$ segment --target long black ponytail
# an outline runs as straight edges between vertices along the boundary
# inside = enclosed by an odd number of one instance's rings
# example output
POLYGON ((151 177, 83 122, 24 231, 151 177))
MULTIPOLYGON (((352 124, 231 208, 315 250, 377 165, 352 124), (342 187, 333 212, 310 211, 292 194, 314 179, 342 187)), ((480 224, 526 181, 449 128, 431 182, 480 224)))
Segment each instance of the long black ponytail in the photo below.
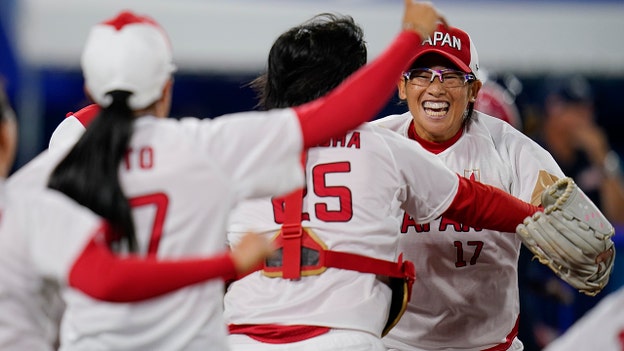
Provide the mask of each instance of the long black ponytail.
POLYGON ((88 208, 108 221, 115 233, 119 235, 119 240, 113 242, 113 248, 119 250, 118 244, 126 243, 128 251, 137 252, 137 246, 134 223, 132 217, 130 204, 121 187, 119 179, 119 167, 128 147, 129 141, 132 135, 134 115, 128 104, 128 99, 131 93, 124 91, 113 91, 108 94, 112 99, 112 103, 107 107, 102 109, 99 115, 92 121, 83 135, 64 159, 60 162, 52 173, 48 183, 48 187, 62 192, 82 205, 88 208))

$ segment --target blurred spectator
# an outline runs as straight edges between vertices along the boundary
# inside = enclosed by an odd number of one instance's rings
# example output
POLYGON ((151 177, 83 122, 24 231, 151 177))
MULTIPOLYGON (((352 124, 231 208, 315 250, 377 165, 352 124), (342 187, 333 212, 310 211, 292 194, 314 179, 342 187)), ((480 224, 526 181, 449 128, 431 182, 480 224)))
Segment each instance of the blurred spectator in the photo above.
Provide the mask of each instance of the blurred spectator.
MULTIPOLYGON (((571 76, 564 78, 554 78, 546 81, 543 99, 543 114, 536 134, 532 137, 551 153, 566 175, 571 176, 584 191, 601 209, 611 222, 624 223, 624 183, 618 154, 611 149, 605 132, 597 125, 594 108, 594 92, 588 81, 582 76, 571 76)), ((524 327, 520 327, 520 335, 525 345, 525 351, 540 350, 565 331, 610 292, 615 290, 622 284, 617 279, 613 279, 604 291, 596 297, 589 297, 578 293, 556 277, 544 266, 531 263, 532 254, 523 248, 519 260, 519 278, 521 286, 521 317, 524 327)), ((617 269, 611 278, 616 278, 617 269)))
POLYGON ((566 175, 571 176, 585 193, 598 205, 609 220, 613 222, 624 223, 624 180, 619 156, 610 146, 606 134, 596 123, 594 109, 594 97, 591 85, 586 79, 580 76, 554 79, 547 83, 544 99, 543 122, 541 133, 535 138, 551 153, 566 175))

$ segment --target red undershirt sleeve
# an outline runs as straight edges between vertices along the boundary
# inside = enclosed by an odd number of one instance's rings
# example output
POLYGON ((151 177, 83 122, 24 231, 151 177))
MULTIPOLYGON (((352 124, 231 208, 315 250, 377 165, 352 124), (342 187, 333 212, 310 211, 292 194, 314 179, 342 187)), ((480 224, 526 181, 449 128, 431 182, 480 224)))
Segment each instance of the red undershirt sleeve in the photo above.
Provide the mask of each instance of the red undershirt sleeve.
POLYGON ((505 232, 515 233, 517 225, 523 222, 525 218, 541 210, 541 207, 535 206, 520 200, 505 192, 495 187, 477 182, 471 181, 463 177, 459 176, 460 181, 459 188, 453 202, 443 215, 445 217, 464 224, 477 228, 483 228, 505 232))
POLYGON ((403 31, 381 55, 372 62, 354 73, 330 93, 324 97, 294 108, 300 122, 305 148, 313 147, 335 136, 339 136, 376 116, 393 93, 402 72, 408 67, 420 46, 420 36, 413 31, 403 31))
POLYGON ((133 302, 153 298, 183 287, 215 278, 232 279, 236 278, 236 270, 232 259, 228 252, 205 259, 159 260, 155 257, 117 256, 103 243, 99 243, 92 239, 72 266, 69 275, 69 285, 84 292, 94 298, 111 302, 133 302))

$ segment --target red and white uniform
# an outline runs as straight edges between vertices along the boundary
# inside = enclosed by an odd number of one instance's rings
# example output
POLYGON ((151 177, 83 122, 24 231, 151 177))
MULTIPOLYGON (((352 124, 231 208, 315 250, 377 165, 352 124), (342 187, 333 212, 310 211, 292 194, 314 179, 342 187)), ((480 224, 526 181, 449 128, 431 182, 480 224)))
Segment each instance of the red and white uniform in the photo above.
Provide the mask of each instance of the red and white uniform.
POLYGON ((22 188, 19 192, 6 190, 0 228, 0 349, 7 351, 33 350, 38 351, 52 351, 58 335, 58 324, 64 307, 58 292, 59 285, 66 285, 70 264, 81 250, 85 243, 101 225, 100 220, 91 213, 53 191, 46 191, 46 195, 22 188))
MULTIPOLYGON (((136 202, 135 221, 141 254, 170 259, 215 255, 225 249, 225 224, 230 208, 242 198, 284 193, 300 185, 302 178, 298 154, 302 146, 300 126, 293 110, 288 109, 267 113, 254 113, 211 120, 185 119, 181 121, 144 117, 138 120, 128 159, 120 168, 122 183, 129 198, 136 202)), ((183 289, 151 301, 130 304, 106 303, 96 300, 73 288, 66 290, 63 296, 67 304, 61 332, 61 349, 82 350, 104 349, 115 350, 182 350, 205 349, 205 345, 213 345, 215 350, 226 350, 225 338, 226 332, 222 317, 223 280, 215 280, 183 289)), ((46 151, 12 176, 8 184, 12 189, 43 188, 53 167, 62 158, 70 144, 62 144, 59 148, 46 151)), ((81 251, 77 249, 72 260, 65 261, 67 271, 81 251)), ((135 300, 131 297, 120 296, 118 300, 135 300)), ((59 258, 58 252, 50 251, 50 256, 59 258)))
MULTIPOLYGON (((397 258, 398 232, 401 222, 397 214, 406 209, 419 223, 431 222, 452 206, 463 186, 456 174, 444 166, 442 162, 408 139, 388 130, 370 125, 364 125, 340 138, 308 150, 306 168, 306 193, 303 204, 302 226, 310 229, 330 250, 354 253, 394 262, 397 258)), ((278 278, 268 278, 258 271, 231 284, 225 296, 225 314, 227 323, 235 326, 246 325, 297 325, 320 326, 349 331, 379 338, 387 319, 391 290, 373 275, 354 271, 329 268, 320 275, 304 276, 296 281, 278 278)), ((251 229, 270 237, 280 229, 281 207, 275 206, 271 199, 258 199, 240 204, 230 218, 229 240, 235 243, 240 236, 251 229)), ((319 350, 332 349, 332 345, 314 345, 314 339, 293 343, 290 347, 258 342, 250 348, 251 339, 241 335, 231 335, 233 350, 319 350), (304 349, 302 343, 313 343, 304 349)), ((383 343, 377 345, 360 349, 385 350, 383 343)), ((415 284, 419 284, 417 266, 415 284)), ((334 349, 359 349, 350 347, 339 348, 334 349)))
MULTIPOLYGON (((515 339, 518 331, 519 299, 517 276, 517 264, 521 242, 514 234, 474 228, 443 218, 423 222, 402 213, 400 228, 401 235, 399 249, 407 259, 414 262, 417 274, 410 303, 400 321, 383 340, 389 348, 403 351, 428 350, 520 350, 523 345, 515 339)), ((501 120, 475 111, 473 120, 460 136, 443 145, 424 142, 414 143, 433 153, 451 169, 460 175, 498 188, 525 201, 530 202, 541 170, 562 178, 562 172, 549 153, 523 134, 501 120)), ((412 115, 408 112, 401 115, 394 115, 372 122, 406 137, 415 138, 408 130, 412 128, 412 115)))
POLYGON ((611 351, 620 351, 624 350, 624 310, 624 288, 620 288, 602 299, 601 302, 580 319, 561 336, 544 348, 544 351, 592 350, 611 351))
MULTIPOLYGON (((141 254, 161 258, 180 258, 213 255, 225 249, 225 232, 227 217, 234 204, 244 198, 284 193, 301 184, 302 179, 297 150, 301 150, 302 144, 300 128, 293 110, 282 110, 268 113, 251 113, 239 116, 233 115, 212 120, 184 119, 180 121, 145 116, 136 121, 127 159, 120 167, 122 187, 133 205, 137 237, 141 254)), ((211 280, 148 301, 129 304, 115 304, 98 301, 75 289, 65 290, 64 295, 67 305, 61 328, 61 350, 89 350, 98 349, 121 350, 193 350, 206 349, 207 345, 214 350, 226 350, 225 338, 226 330, 222 318, 223 280, 211 280)))
MULTIPOLYGON (((214 254, 224 249, 227 217, 236 203, 247 198, 284 194, 302 185, 303 176, 300 164, 300 154, 304 147, 315 145, 333 135, 353 128, 375 114, 391 94, 395 78, 408 64, 420 39, 414 32, 402 32, 388 50, 373 62, 355 74, 328 96, 293 109, 235 114, 211 120, 186 119, 178 120, 144 116, 136 120, 127 156, 119 169, 122 186, 132 205, 140 252, 148 257, 172 259, 214 254), (364 98, 369 104, 349 104, 364 98), (344 116, 339 121, 334 115, 344 116), (367 84, 372 80, 379 84, 367 84)), ((222 312, 223 282, 219 280, 199 284, 144 302, 129 304, 112 304, 99 301, 72 287, 63 293, 67 307, 64 315, 61 336, 61 350, 228 350, 222 312)), ((55 151, 51 149, 31 168, 51 170, 64 154, 64 150, 55 151)), ((98 275, 88 275, 88 268, 73 269, 70 274, 78 280, 99 279, 98 275)), ((28 186, 28 177, 41 186, 47 177, 28 174, 14 182, 28 186)), ((133 296, 115 296, 114 301, 133 301, 145 293, 135 290, 126 293, 133 296)))
MULTIPOLYGON (((425 153, 407 140, 386 130, 366 125, 346 135, 344 139, 332 140, 333 146, 311 148, 307 154, 306 194, 302 211, 310 217, 302 222, 303 226, 310 229, 332 250, 356 253, 394 262, 397 258, 398 224, 395 214, 403 205, 421 221, 429 221, 439 216, 451 203, 459 185, 457 176, 435 158, 417 155, 425 153)), ((379 336, 386 321, 391 296, 389 287, 373 275, 347 270, 330 268, 320 275, 303 277, 298 282, 277 278, 268 278, 256 272, 232 284, 225 297, 225 310, 227 322, 231 324, 268 324, 315 325, 363 331, 379 336)), ((242 203, 231 216, 230 241, 236 242, 238 236, 250 230, 261 232, 270 237, 280 229, 280 224, 273 219, 284 215, 272 203, 271 198, 242 203)))

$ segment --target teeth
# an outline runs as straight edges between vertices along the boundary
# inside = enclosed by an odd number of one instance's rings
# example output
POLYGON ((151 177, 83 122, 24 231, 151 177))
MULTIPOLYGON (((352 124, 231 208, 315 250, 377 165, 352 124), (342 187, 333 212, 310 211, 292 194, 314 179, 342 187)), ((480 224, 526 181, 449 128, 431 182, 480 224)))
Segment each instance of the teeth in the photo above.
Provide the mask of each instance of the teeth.
POLYGON ((448 102, 437 102, 427 101, 423 103, 423 108, 424 108, 427 115, 434 117, 440 117, 444 116, 447 112, 450 105, 448 102))
POLYGON ((446 115, 446 112, 444 111, 435 111, 437 110, 426 109, 425 111, 429 116, 440 117, 446 115))
POLYGON ((435 102, 427 101, 423 103, 423 107, 425 108, 436 109, 444 109, 449 107, 449 103, 447 102, 435 102))

